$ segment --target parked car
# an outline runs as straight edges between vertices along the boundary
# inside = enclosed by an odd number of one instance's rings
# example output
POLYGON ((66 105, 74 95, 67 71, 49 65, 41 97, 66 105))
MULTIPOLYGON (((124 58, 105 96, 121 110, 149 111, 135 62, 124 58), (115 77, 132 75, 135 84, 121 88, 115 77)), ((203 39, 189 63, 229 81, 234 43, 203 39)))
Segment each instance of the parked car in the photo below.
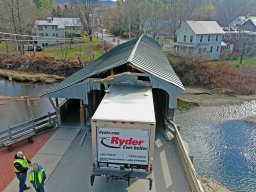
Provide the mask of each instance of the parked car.
POLYGON ((34 51, 34 49, 33 45, 28 45, 27 47, 27 51, 34 51))
POLYGON ((27 46, 27 51, 35 51, 39 52, 44 50, 43 46, 35 45, 36 46, 30 45, 27 46))
POLYGON ((36 46, 36 51, 39 52, 44 50, 45 49, 41 46, 36 45, 38 46, 36 46))

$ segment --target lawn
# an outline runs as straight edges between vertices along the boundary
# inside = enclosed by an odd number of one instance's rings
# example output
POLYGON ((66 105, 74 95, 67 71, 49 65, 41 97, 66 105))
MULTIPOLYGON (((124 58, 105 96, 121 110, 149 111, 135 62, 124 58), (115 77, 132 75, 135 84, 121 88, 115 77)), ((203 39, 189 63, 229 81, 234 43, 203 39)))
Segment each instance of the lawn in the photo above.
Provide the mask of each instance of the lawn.
MULTIPOLYGON (((74 60, 78 60, 79 57, 82 62, 88 62, 92 61, 96 59, 102 55, 102 52, 97 48, 98 42, 95 40, 91 42, 90 42, 86 40, 86 43, 78 44, 72 44, 71 46, 68 44, 63 45, 59 45, 55 47, 48 47, 50 48, 45 47, 45 50, 41 52, 36 52, 36 55, 42 55, 50 57, 53 57, 57 59, 63 59, 74 60)), ((30 52, 25 53, 31 55, 34 53, 30 52)))
POLYGON ((180 62, 184 61, 184 58, 177 56, 171 55, 167 54, 169 55, 166 55, 168 59, 169 60, 176 64, 180 63, 180 62))
MULTIPOLYGON (((241 67, 245 66, 256 65, 256 57, 255 55, 253 56, 248 56, 244 57, 241 67)), ((234 66, 237 66, 238 65, 240 61, 239 58, 235 60, 228 61, 229 63, 230 64, 234 66)))
POLYGON ((5 43, 1 42, 0 43, 0 50, 4 50, 6 47, 5 43))

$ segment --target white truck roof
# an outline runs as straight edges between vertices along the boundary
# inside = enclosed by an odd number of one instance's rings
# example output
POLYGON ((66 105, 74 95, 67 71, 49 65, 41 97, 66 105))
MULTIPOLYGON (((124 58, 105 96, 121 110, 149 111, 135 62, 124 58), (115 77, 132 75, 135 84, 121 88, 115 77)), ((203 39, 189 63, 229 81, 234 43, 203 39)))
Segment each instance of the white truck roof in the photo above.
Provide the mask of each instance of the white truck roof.
POLYGON ((112 85, 108 94, 107 92, 104 97, 92 118, 94 120, 118 121, 131 122, 140 122, 155 123, 155 117, 153 100, 152 91, 151 87, 128 86, 124 86, 112 85))

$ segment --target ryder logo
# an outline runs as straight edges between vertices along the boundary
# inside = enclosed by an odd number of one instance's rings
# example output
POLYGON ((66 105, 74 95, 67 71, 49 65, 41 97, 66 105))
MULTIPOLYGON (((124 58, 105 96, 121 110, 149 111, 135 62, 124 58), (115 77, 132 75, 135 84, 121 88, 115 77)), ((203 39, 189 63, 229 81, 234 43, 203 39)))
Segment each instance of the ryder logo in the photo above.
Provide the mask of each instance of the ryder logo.
POLYGON ((108 138, 110 137, 106 137, 101 139, 101 144, 105 146, 105 147, 114 148, 121 148, 121 147, 129 149, 130 148, 124 147, 127 146, 135 146, 133 147, 137 146, 141 146, 144 142, 144 140, 137 140, 132 138, 126 139, 121 139, 120 137, 116 137, 108 138))

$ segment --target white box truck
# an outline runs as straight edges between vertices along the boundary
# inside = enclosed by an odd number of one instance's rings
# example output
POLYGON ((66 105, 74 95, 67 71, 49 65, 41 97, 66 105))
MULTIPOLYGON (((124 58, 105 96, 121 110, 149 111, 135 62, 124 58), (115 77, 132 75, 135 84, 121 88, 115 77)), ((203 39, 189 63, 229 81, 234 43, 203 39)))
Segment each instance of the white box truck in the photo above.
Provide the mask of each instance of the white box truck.
POLYGON ((151 87, 137 86, 128 86, 112 85, 102 100, 95 113, 92 118, 92 143, 93 167, 90 179, 91 179, 91 186, 94 182, 95 176, 106 176, 108 181, 109 178, 116 179, 123 179, 127 180, 129 186, 130 178, 144 178, 149 180, 149 188, 151 191, 152 185, 152 179, 151 177, 154 152, 155 130, 156 125, 152 92, 151 87))

